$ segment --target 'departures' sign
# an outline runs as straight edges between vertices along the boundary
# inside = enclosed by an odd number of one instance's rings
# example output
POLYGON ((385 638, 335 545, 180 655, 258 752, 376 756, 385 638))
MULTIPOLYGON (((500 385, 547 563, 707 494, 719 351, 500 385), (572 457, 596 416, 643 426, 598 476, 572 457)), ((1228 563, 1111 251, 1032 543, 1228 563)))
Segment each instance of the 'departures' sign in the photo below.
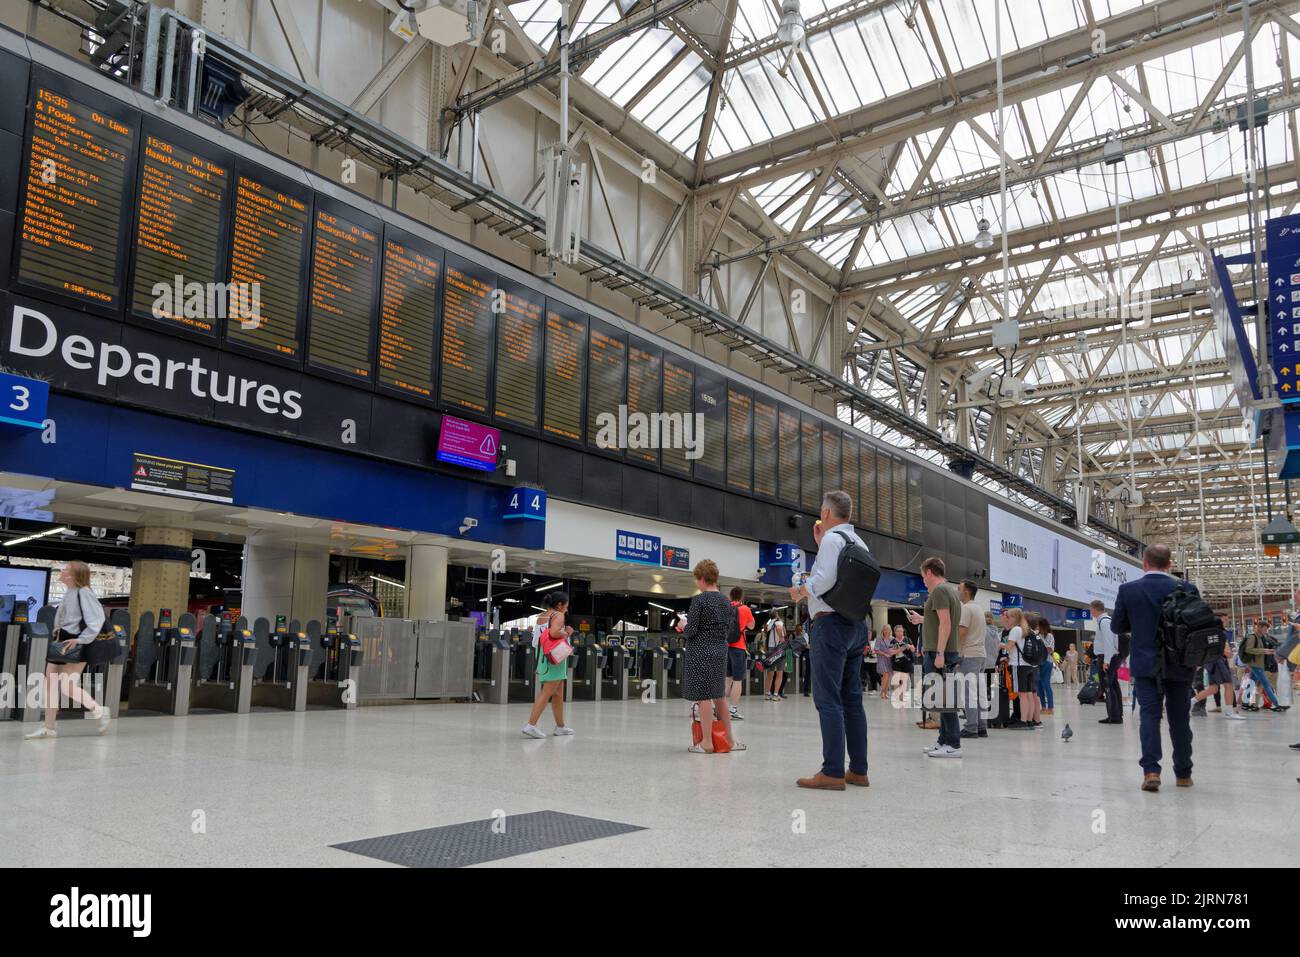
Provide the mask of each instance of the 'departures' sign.
POLYGON ((989 539, 989 575, 999 585, 1085 603, 1099 598, 1112 608, 1119 585, 1143 575, 1139 565, 1116 558, 1103 550, 1057 533, 1048 528, 989 504, 988 509, 989 539))

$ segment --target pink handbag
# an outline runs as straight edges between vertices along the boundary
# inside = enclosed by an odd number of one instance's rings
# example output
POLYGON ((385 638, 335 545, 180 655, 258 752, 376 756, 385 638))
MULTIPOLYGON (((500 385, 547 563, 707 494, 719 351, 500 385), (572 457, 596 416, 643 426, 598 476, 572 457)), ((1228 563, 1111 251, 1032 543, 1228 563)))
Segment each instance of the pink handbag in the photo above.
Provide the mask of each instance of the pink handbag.
POLYGON ((1119 666, 1117 670, 1117 677, 1119 681, 1127 682, 1131 680, 1130 670, 1127 663, 1126 663, 1119 666))

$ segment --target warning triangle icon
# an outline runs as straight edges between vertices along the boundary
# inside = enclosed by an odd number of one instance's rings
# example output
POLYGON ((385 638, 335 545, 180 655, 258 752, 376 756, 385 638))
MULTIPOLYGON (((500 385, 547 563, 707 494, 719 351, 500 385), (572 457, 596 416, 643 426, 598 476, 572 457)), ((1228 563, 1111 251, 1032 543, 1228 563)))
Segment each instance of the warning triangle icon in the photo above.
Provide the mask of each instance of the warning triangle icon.
POLYGON ((497 452, 496 442, 493 436, 489 434, 485 436, 480 447, 480 452, 486 455, 495 455, 497 452))
POLYGON ((146 468, 142 465, 138 466, 135 472, 135 477, 139 477, 148 478, 148 472, 146 468))

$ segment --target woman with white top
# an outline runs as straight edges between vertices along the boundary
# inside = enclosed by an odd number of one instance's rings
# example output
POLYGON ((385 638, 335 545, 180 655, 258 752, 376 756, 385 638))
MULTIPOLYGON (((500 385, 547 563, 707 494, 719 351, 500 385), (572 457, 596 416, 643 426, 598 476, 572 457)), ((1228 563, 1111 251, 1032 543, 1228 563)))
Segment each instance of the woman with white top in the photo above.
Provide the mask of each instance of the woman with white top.
POLYGON ((1037 696, 1037 668, 1024 661, 1022 656, 1028 627, 1022 610, 1016 606, 1003 609, 1002 617, 1005 626, 1009 629, 1005 641, 1000 645, 1001 649, 1007 651, 1014 684, 1013 689, 1017 694, 1020 707, 1020 724, 1011 726, 1035 728, 1042 725, 1039 721, 1040 707, 1037 696))
POLYGON ((81 685, 79 677, 86 667, 85 648, 98 637, 106 619, 105 612, 90 587, 90 571, 85 562, 71 561, 62 570, 58 579, 67 589, 56 612, 50 642, 51 654, 68 660, 64 662, 49 662, 46 668, 46 695, 43 726, 25 737, 30 740, 51 739, 57 737, 56 724, 61 696, 65 696, 89 711, 89 717, 97 722, 97 732, 103 735, 108 729, 111 715, 108 708, 98 703, 81 685))

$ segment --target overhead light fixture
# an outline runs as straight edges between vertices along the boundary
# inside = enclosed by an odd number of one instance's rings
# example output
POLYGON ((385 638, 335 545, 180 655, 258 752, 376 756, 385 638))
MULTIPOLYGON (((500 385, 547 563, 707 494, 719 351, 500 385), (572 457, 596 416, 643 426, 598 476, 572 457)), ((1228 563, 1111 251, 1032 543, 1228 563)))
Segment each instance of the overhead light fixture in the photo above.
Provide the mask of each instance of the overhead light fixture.
POLYGON ((66 526, 61 526, 52 529, 11 540, 5 543, 4 547, 8 548, 34 540, 70 531, 70 528, 66 526))
POLYGON ((563 587, 563 581, 559 581, 544 585, 535 589, 535 592, 541 592, 563 587))
POLYGON ((370 580, 394 586, 406 590, 406 585, 397 581, 379 576, 373 575, 369 576, 370 580))
POLYGON ((978 222, 977 227, 978 231, 974 243, 975 248, 981 250, 986 250, 992 248, 993 242, 989 221, 985 218, 981 217, 978 222))
POLYGON ((783 0, 781 11, 781 16, 776 33, 778 39, 787 46, 794 48, 802 44, 806 36, 806 28, 804 19, 800 11, 799 0, 783 0))

